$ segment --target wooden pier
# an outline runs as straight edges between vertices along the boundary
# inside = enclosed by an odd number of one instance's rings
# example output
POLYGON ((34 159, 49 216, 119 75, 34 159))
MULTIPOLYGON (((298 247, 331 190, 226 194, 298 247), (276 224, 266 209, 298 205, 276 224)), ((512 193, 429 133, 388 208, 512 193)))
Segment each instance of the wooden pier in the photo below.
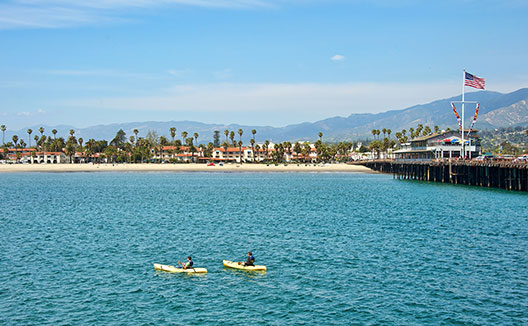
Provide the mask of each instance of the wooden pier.
POLYGON ((429 161, 425 162, 417 161, 378 161, 361 162, 361 164, 373 170, 385 173, 392 173, 394 178, 467 185, 518 191, 528 191, 528 164, 524 163, 500 162, 495 162, 455 161, 451 162, 443 161, 429 161))

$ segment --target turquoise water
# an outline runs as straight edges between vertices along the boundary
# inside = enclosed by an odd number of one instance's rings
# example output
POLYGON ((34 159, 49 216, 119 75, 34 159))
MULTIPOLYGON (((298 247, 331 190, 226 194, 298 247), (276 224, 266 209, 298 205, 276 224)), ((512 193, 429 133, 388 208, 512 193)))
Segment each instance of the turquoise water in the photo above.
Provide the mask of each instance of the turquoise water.
POLYGON ((526 194, 468 187, 393 180, 391 176, 376 174, 244 173, 34 173, 1 175, 0 224, 0 325, 136 325, 229 324, 243 322, 277 325, 294 324, 361 325, 528 325, 528 198, 526 194), (192 254, 196 266, 206 267, 210 272, 204 276, 190 276, 153 271, 153 262, 174 264, 192 254), (268 273, 256 274, 224 269, 221 259, 243 260, 248 250, 253 250, 258 263, 268 265, 268 273))

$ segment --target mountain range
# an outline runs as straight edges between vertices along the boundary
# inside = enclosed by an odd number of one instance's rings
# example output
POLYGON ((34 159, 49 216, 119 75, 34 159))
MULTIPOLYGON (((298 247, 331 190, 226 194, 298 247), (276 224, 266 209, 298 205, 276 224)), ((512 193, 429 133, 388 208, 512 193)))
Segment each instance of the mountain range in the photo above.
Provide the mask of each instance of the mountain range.
MULTIPOLYGON (((119 129, 123 129, 129 137, 133 134, 133 130, 138 128, 140 137, 145 135, 149 130, 154 131, 169 138, 169 128, 173 127, 177 129, 175 138, 181 138, 181 131, 187 131, 191 137, 196 131, 199 135, 198 142, 205 142, 212 141, 214 130, 220 130, 222 139, 224 139, 223 131, 227 129, 237 132, 238 128, 244 130, 243 141, 247 142, 251 137, 251 130, 256 129, 256 142, 262 142, 266 139, 272 141, 313 141, 317 139, 319 131, 323 133, 324 141, 356 140, 371 137, 371 129, 391 129, 393 133, 403 129, 416 128, 417 124, 429 125, 432 129, 436 124, 442 129, 448 128, 457 129, 457 123, 456 118, 452 110, 450 102, 462 100, 460 95, 454 97, 443 99, 398 110, 394 110, 373 114, 352 114, 347 117, 333 117, 311 123, 307 122, 289 125, 283 127, 211 124, 192 121, 142 122, 120 123, 94 126, 85 128, 76 128, 72 126, 43 126, 49 135, 52 129, 58 129, 58 136, 67 137, 69 129, 74 129, 76 137, 83 137, 85 141, 91 138, 111 140, 119 129)), ((479 91, 465 94, 465 101, 476 101, 481 104, 475 129, 490 129, 504 127, 528 126, 528 87, 513 92, 505 94, 491 91, 479 91)), ((15 133, 21 138, 27 140, 27 129, 31 127, 36 135, 40 126, 32 126, 19 130, 6 132, 6 142, 15 133)), ((465 113, 466 125, 468 127, 475 111, 475 105, 467 105, 465 113)), ((461 111, 459 103, 456 110, 461 111)))

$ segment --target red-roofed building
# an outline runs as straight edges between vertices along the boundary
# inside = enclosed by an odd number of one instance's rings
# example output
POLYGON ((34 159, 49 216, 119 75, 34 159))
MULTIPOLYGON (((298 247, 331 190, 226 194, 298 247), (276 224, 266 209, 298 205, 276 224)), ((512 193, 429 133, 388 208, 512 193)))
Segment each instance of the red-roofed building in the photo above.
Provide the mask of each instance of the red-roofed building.
MULTIPOLYGON (((194 147, 194 151, 192 151, 192 148, 187 146, 164 146, 162 148, 161 155, 162 161, 167 162, 173 161, 178 162, 198 162, 204 158, 204 154, 200 147, 194 147)), ((153 160, 160 160, 160 155, 159 151, 153 150, 153 160)))

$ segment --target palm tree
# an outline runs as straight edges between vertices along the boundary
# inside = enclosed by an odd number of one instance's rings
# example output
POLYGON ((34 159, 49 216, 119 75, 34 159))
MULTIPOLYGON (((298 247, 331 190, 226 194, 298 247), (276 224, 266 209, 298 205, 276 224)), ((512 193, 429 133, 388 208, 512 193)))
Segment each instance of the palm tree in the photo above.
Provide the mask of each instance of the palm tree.
POLYGON ((234 141, 235 133, 234 131, 231 131, 229 135, 229 139, 230 138, 232 143, 235 148, 236 146, 236 142, 234 141))
POLYGON ((252 132, 253 138, 254 139, 255 139, 255 135, 257 131, 255 130, 257 129, 252 129, 251 134, 252 132))
POLYGON ((242 142, 240 139, 238 143, 239 148, 239 152, 240 162, 242 165, 242 152, 241 148, 243 143, 242 142))
POLYGON ((41 135, 41 137, 42 137, 45 130, 44 127, 40 127, 39 130, 39 131, 41 135))
POLYGON ((387 130, 388 129, 384 128, 383 127, 382 132, 384 136, 385 139, 385 133, 386 135, 387 130))
POLYGON ((302 149, 301 144, 299 142, 295 142, 294 146, 293 147, 293 151, 296 155, 296 160, 297 164, 299 162, 298 157, 299 159, 299 153, 301 153, 302 149))
POLYGON ((269 140, 265 140, 265 142, 263 146, 263 149, 267 150, 266 151, 266 162, 268 159, 269 151, 269 147, 270 143, 269 140))
POLYGON ((198 145, 197 139, 199 136, 199 135, 196 131, 193 135, 195 140, 196 145, 198 145))
POLYGON ((181 134, 183 142, 182 140, 182 144, 185 144, 186 139, 188 135, 188 132, 187 131, 183 131, 181 134))
POLYGON ((226 138, 226 143, 228 140, 229 130, 225 129, 227 130, 224 130, 224 134, 226 138))
POLYGON ((402 132, 402 136, 406 136, 407 130, 406 129, 402 129, 401 134, 402 132))
POLYGON ((78 141, 80 145, 80 150, 82 153, 83 145, 83 139, 81 136, 78 140, 78 141))
POLYGON ((252 162, 256 161, 255 160, 255 152, 254 154, 255 146, 254 148, 255 142, 254 138, 252 138, 251 140, 250 138, 250 142, 252 149, 252 162))
POLYGON ((411 139, 414 139, 414 135, 415 137, 414 132, 414 128, 411 127, 409 130, 411 139))
POLYGON ((57 130, 55 129, 53 129, 52 131, 53 137, 54 135, 54 141, 56 138, 57 130))
POLYGON ((75 132, 74 129, 70 129, 69 133, 71 137, 72 135, 72 138, 75 132))
POLYGON ((170 130, 170 135, 172 139, 172 143, 174 143, 174 139, 176 134, 176 128, 174 127, 172 127, 168 130, 170 130))
POLYGON ((323 133, 321 132, 318 133, 319 139, 321 142, 322 140, 323 133))
POLYGON ((427 124, 424 129, 423 133, 424 137, 426 135, 430 135, 432 132, 429 126, 427 124))
POLYGON ((28 137, 28 142, 30 148, 31 146, 31 135, 33 131, 31 130, 33 129, 27 129, 28 137))
POLYGON ((224 149, 224 160, 227 161, 227 150, 229 145, 227 141, 225 141, 222 145, 222 146, 224 149))
POLYGON ((386 131, 388 135, 388 138, 390 138, 390 133, 391 135, 392 131, 391 129, 387 129, 386 131))
POLYGON ((372 131, 371 132, 375 139, 376 133, 377 135, 377 130, 376 129, 372 129, 372 131))
POLYGON ((439 132, 439 127, 440 126, 436 125, 434 127, 434 131, 437 135, 439 132))
POLYGON ((18 139, 19 139, 17 135, 13 135, 12 137, 13 143, 15 148, 17 148, 18 139))
POLYGON ((5 136, 6 127, 5 125, 1 125, 0 128, 1 132, 2 130, 3 136, 2 143, 4 146, 5 142, 5 138, 4 140, 5 136))

